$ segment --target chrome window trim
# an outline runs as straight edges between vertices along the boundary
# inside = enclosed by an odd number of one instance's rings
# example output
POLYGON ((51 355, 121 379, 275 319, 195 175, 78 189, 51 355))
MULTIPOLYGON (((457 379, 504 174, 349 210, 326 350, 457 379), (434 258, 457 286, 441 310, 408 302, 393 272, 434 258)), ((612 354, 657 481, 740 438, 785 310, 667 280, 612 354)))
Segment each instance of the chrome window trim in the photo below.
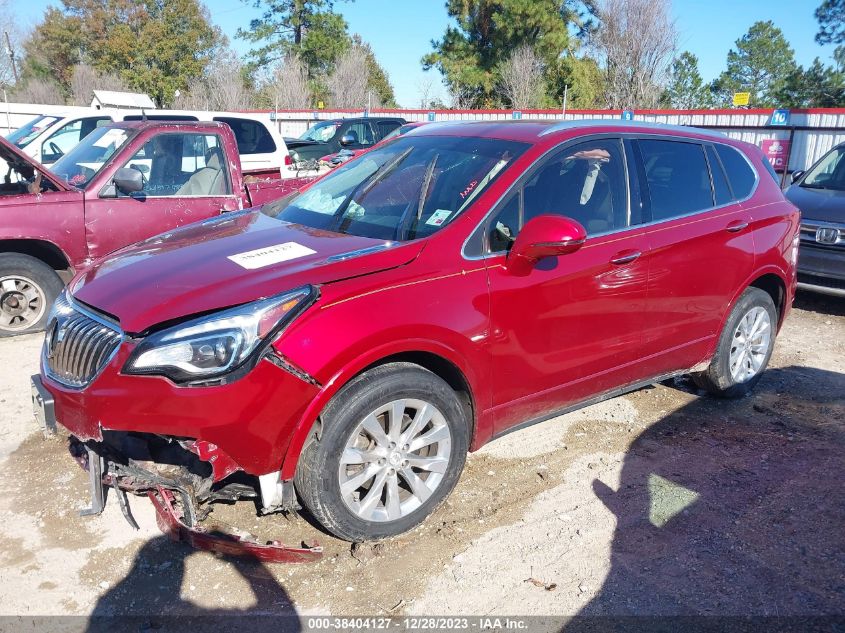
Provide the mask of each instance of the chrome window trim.
MULTIPOLYGON (((551 148, 538 157, 524 172, 527 173, 554 152, 563 149, 572 144, 577 144, 583 141, 598 140, 613 138, 636 140, 642 139, 665 140, 696 143, 703 147, 707 144, 723 145, 738 153, 746 162, 754 175, 754 184, 748 196, 733 200, 729 203, 715 206, 664 219, 651 221, 635 225, 593 234, 587 236, 587 244, 590 239, 626 232, 636 228, 649 227, 680 219, 724 209, 730 206, 745 203, 753 197, 759 186, 760 176, 756 168, 744 152, 727 143, 672 135, 673 134, 621 132, 623 133, 605 133, 573 138, 551 148)), ((525 181, 521 175, 496 201, 480 221, 471 231, 462 244, 461 251, 462 258, 468 261, 479 261, 507 254, 508 251, 498 251, 477 256, 466 255, 466 248, 469 242, 516 187, 521 187, 525 181)), ((630 176, 627 183, 629 211, 631 202, 630 176)), ((734 188, 725 169, 725 173, 732 193, 734 188)), ((626 175, 628 170, 626 153, 626 175)), ((689 128, 680 128, 688 132, 689 128)), ((726 138, 723 134, 718 138, 726 138)), ((605 126, 609 123, 604 121, 605 126)))
POLYGON ((127 339, 126 333, 121 328, 118 323, 95 312, 75 300, 65 288, 57 301, 63 296, 65 301, 70 308, 97 322, 101 325, 110 329, 118 335, 119 339, 113 351, 104 361, 102 365, 86 383, 78 385, 67 383, 62 378, 57 376, 51 371, 47 357, 47 348, 52 330, 51 323, 52 319, 48 322, 41 353, 41 365, 46 376, 69 390, 80 391, 86 388, 97 379, 102 372, 113 360, 127 339))

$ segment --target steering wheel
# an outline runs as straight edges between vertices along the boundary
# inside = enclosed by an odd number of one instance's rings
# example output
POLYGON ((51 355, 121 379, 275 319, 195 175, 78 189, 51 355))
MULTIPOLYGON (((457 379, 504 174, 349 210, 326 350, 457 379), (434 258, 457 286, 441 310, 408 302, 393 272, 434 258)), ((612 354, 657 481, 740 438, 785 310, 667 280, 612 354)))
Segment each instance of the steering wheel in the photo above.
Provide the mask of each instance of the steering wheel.
POLYGON ((51 141, 50 140, 49 145, 49 146, 54 155, 60 157, 64 155, 64 153, 58 146, 55 142, 51 141))

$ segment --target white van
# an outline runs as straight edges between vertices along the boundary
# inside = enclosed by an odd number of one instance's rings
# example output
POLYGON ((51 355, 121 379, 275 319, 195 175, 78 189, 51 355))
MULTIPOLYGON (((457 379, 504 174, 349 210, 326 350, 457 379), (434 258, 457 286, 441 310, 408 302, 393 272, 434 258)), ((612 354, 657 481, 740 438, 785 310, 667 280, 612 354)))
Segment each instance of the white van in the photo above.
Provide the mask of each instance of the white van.
POLYGON ((266 113, 221 112, 165 110, 104 110, 91 108, 83 110, 76 108, 65 113, 38 116, 8 135, 6 139, 43 164, 49 166, 97 127, 116 121, 151 120, 218 121, 228 124, 233 130, 238 146, 244 175, 290 178, 296 175, 291 166, 291 159, 284 140, 266 113))

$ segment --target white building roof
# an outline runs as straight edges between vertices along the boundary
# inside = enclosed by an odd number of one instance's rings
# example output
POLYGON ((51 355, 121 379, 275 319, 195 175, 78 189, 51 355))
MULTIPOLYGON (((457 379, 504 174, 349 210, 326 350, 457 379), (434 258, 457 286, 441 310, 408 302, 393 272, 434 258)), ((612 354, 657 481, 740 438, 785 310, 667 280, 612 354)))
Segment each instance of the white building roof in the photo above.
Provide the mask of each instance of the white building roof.
POLYGON ((94 97, 90 106, 94 107, 106 108, 113 107, 155 109, 155 104, 147 94, 102 90, 93 90, 94 97))

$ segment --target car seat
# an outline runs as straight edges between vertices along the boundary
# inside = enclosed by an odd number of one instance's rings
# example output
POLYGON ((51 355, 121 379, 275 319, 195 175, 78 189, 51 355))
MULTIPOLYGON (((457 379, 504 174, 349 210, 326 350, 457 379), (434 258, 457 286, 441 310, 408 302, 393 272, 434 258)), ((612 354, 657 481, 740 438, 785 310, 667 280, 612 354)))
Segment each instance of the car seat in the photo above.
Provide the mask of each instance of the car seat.
POLYGON ((219 195, 225 192, 225 175, 223 169, 223 158, 221 149, 216 147, 209 150, 206 155, 206 165, 193 173, 186 183, 179 188, 175 195, 219 195))

